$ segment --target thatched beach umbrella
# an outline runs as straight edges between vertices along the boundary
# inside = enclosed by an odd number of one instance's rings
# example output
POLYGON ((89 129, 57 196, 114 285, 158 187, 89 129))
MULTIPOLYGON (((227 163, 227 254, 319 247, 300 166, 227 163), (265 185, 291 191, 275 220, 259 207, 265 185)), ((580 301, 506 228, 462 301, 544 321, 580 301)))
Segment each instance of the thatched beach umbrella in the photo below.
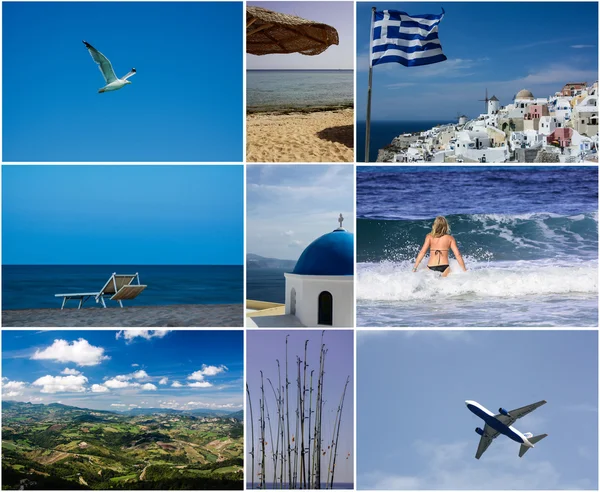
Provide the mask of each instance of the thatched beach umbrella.
POLYGON ((337 30, 326 24, 315 22, 291 15, 274 12, 263 8, 248 6, 246 18, 246 52, 256 55, 298 53, 311 56, 320 54, 333 44, 338 45, 339 41, 337 30))

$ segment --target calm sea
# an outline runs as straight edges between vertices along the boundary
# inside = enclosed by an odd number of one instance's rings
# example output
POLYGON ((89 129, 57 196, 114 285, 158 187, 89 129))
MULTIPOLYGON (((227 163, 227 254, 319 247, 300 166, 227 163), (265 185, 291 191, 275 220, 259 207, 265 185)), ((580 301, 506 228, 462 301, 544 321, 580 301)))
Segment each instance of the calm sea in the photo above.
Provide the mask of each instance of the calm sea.
POLYGON ((590 167, 531 167, 527 168, 485 167, 390 167, 362 166, 357 171, 357 326, 598 326, 598 169, 590 167), (460 271, 452 255, 450 262, 454 272, 445 280, 424 268, 413 274, 413 264, 436 215, 445 215, 469 270, 465 273, 460 271))
MULTIPOLYGON (((62 300, 53 295, 61 293, 96 292, 102 288, 113 272, 120 273, 139 273, 140 283, 149 286, 135 299, 124 303, 128 305, 208 304, 239 304, 243 302, 243 266, 239 265, 230 266, 176 265, 164 266, 148 265, 2 265, 2 309, 60 308, 62 300)), ((86 307, 102 307, 91 299, 86 302, 86 307)), ((107 300, 107 305, 118 305, 113 301, 107 300)), ((75 302, 71 300, 71 306, 76 306, 75 302)))
MULTIPOLYGON (((394 137, 404 133, 409 133, 427 130, 437 125, 450 123, 446 121, 435 121, 371 121, 371 127, 370 146, 369 153, 370 157, 368 162, 375 162, 377 158, 378 150, 390 144, 394 137)), ((357 153, 356 154, 357 162, 365 162, 365 145, 366 121, 358 121, 356 124, 357 131, 356 140, 357 153)))
POLYGON ((352 104, 354 99, 354 81, 353 70, 247 70, 247 108, 253 110, 269 110, 293 108, 304 108, 322 106, 334 106, 348 104, 352 104))
POLYGON ((246 273, 247 293, 247 299, 254 300, 283 303, 285 302, 285 280, 284 273, 291 270, 271 268, 249 268, 246 273))

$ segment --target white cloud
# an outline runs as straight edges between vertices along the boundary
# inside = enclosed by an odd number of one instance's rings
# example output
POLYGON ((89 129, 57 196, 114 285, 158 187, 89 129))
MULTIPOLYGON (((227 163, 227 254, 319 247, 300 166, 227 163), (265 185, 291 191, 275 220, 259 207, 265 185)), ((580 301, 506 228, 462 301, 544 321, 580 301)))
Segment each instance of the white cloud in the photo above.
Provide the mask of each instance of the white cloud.
POLYGON ((87 377, 82 375, 56 376, 47 375, 38 379, 32 383, 32 386, 41 386, 41 393, 82 392, 86 391, 85 385, 88 381, 87 377))
POLYGON ((75 369, 69 368, 65 368, 62 372, 61 370, 61 374, 70 375, 78 375, 82 372, 75 369))
POLYGON ((100 364, 104 360, 111 358, 104 355, 104 348, 93 346, 86 340, 81 338, 70 343, 68 341, 60 339, 55 340, 53 344, 42 351, 37 350, 31 358, 34 360, 53 360, 59 362, 71 362, 81 366, 92 366, 100 364))
MULTIPOLYGON (((464 490, 469 489, 527 489, 555 489, 574 488, 560 482, 560 474, 549 461, 517 459, 518 445, 506 438, 500 441, 496 439, 481 460, 475 460, 473 456, 476 449, 476 441, 445 443, 417 441, 412 444, 416 454, 422 458, 425 468, 417 475, 404 474, 374 470, 358 476, 358 487, 370 489, 425 489, 429 490, 438 489, 464 490)), ((535 453, 535 449, 529 453, 535 453)))
POLYGON ((118 376, 108 380, 104 382, 104 385, 112 389, 120 389, 130 387, 138 387, 141 385, 138 383, 132 383, 127 380, 123 380, 118 376))
POLYGON ((243 406, 238 404, 238 405, 231 403, 222 404, 202 402, 198 401, 191 401, 186 404, 189 407, 195 407, 211 409, 225 409, 223 410, 229 409, 233 410, 234 409, 242 408, 243 406))
POLYGON ((9 381, 8 379, 2 378, 6 380, 2 383, 2 388, 8 390, 18 390, 23 388, 26 384, 25 382, 17 381, 9 381))
POLYGON ((171 387, 178 388, 182 387, 183 386, 180 382, 176 381, 174 381, 171 385, 171 387))
POLYGON ((100 393, 109 392, 109 391, 108 387, 101 385, 97 384, 93 384, 91 388, 91 391, 95 393, 100 393))
POLYGON ((189 379, 199 381, 203 381, 206 376, 214 376, 218 374, 228 370, 228 369, 225 365, 215 366, 208 366, 203 364, 200 370, 196 371, 187 377, 189 379))
POLYGON ((159 381, 158 385, 164 385, 168 384, 168 377, 162 377, 159 381))
POLYGON ((209 382, 207 381, 204 381, 200 382, 189 383, 186 385, 190 387, 203 388, 210 387, 213 385, 209 382))
POLYGON ((135 329, 131 330, 122 330, 116 333, 116 339, 123 338, 127 342, 133 342, 137 337, 149 340, 152 338, 161 338, 168 334, 172 330, 144 330, 135 329))
POLYGON ((147 383, 141 386, 142 391, 143 390, 148 391, 153 391, 157 390, 157 387, 153 384, 151 383, 147 383))
POLYGON ((135 363, 131 364, 132 367, 139 367, 139 364, 135 363))
POLYGON ((571 45, 570 47, 576 49, 593 48, 595 47, 595 45, 585 44, 579 44, 575 45, 571 45))
POLYGON ((22 392, 16 391, 10 391, 6 393, 3 393, 3 396, 10 398, 10 397, 14 397, 22 395, 22 392))
POLYGON ((128 405, 124 404, 111 404, 112 407, 125 407, 128 405))
POLYGON ((172 401, 162 401, 159 406, 161 407, 159 408, 177 408, 181 406, 179 403, 174 400, 170 400, 172 401))
POLYGON ((131 375, 132 378, 137 379, 145 379, 149 377, 145 370, 140 370, 136 372, 135 372, 132 374, 131 375))

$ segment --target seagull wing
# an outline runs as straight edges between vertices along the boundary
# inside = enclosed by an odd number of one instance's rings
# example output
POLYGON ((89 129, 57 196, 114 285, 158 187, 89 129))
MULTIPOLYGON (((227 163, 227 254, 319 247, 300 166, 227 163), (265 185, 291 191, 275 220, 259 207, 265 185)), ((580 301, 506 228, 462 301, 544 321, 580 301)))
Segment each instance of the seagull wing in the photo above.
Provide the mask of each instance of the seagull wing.
POLYGON ((105 80, 108 85, 118 79, 117 78, 110 62, 105 56, 88 43, 86 41, 82 41, 88 50, 94 61, 98 64, 99 68, 102 73, 105 80))
POLYGON ((135 68, 131 68, 133 69, 127 74, 123 77, 122 76, 122 80, 125 80, 132 76, 136 74, 136 70, 135 68))

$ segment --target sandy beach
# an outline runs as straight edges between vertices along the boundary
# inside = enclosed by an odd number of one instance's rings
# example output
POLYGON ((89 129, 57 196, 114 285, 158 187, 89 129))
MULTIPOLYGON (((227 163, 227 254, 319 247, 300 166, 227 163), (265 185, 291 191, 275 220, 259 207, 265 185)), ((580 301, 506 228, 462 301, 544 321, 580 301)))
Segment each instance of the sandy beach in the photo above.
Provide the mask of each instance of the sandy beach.
POLYGON ((247 162, 354 162, 354 111, 351 107, 346 109, 312 111, 308 112, 295 111, 287 114, 283 112, 271 112, 251 113, 247 114, 247 162))
POLYGON ((2 327, 9 327, 242 327, 244 322, 243 304, 206 304, 204 305, 183 305, 149 306, 115 308, 63 309, 46 309, 2 310, 2 327))

